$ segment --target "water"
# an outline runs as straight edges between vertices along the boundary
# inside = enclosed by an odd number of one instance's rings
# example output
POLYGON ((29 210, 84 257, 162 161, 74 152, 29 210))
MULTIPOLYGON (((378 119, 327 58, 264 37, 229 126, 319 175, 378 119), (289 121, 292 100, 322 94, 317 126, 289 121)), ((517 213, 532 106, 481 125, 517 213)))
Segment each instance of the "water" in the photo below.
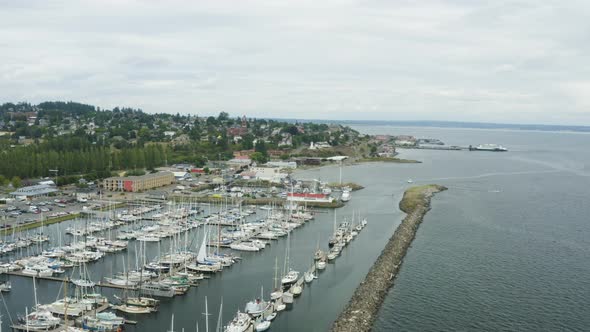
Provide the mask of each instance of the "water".
MULTIPOLYGON (((449 144, 462 145, 485 143, 500 143, 511 149, 508 153, 403 150, 402 157, 423 160, 423 164, 365 164, 343 168, 343 179, 364 185, 366 189, 356 192, 347 206, 337 210, 339 219, 356 211, 367 217, 369 224, 332 264, 296 300, 292 309, 279 315, 272 324, 272 331, 326 331, 342 309, 403 217, 397 205, 410 177, 415 184, 436 183, 448 186, 451 190, 438 194, 405 260, 400 273, 379 316, 375 331, 506 330, 582 330, 590 325, 587 313, 590 306, 588 281, 589 269, 590 227, 587 222, 590 208, 587 204, 590 157, 585 148, 590 145, 590 135, 582 134, 488 130, 376 127, 359 127, 362 132, 402 134, 439 138, 449 144)), ((171 317, 175 313, 175 330, 195 331, 196 322, 204 332, 205 296, 211 313, 210 326, 215 326, 220 302, 223 297, 223 323, 227 321, 264 287, 266 295, 272 288, 275 257, 282 268, 286 239, 280 239, 259 253, 241 253, 243 260, 182 296, 163 300, 159 313, 134 317, 139 325, 127 327, 128 331, 167 331, 171 317)), ((293 233, 291 240, 291 261, 294 268, 302 271, 309 265, 318 242, 325 248, 333 226, 333 212, 326 211, 293 233)), ((4 295, 6 306, 0 304, 5 330, 9 328, 6 307, 13 318, 34 303, 31 278, 11 277, 14 292, 4 295)), ((110 255, 89 267, 94 280, 123 269, 122 255, 110 255)), ((324 181, 338 181, 338 167, 327 167, 298 173, 300 178, 320 178, 324 181)), ((52 302, 58 295, 60 283, 37 281, 37 288, 40 302, 52 302)), ((151 254, 157 254, 157 244, 148 244, 151 254)), ((115 291, 104 288, 103 293, 112 299, 115 291)), ((131 243, 129 257, 134 265, 134 249, 131 243)), ((55 235, 57 224, 47 228, 55 235)))
POLYGON ((590 174, 590 155, 586 148, 590 143, 590 135, 585 134, 479 130, 404 128, 369 128, 381 132, 414 134, 439 138, 450 144, 464 145, 490 142, 503 144, 511 149, 508 153, 447 152, 439 151, 403 151, 402 156, 425 161, 409 173, 416 183, 433 182, 448 186, 450 190, 437 196, 406 257, 401 271, 380 312, 374 331, 586 331, 590 325, 590 283, 587 277, 590 272, 590 226, 588 222, 590 207, 587 203, 590 174))

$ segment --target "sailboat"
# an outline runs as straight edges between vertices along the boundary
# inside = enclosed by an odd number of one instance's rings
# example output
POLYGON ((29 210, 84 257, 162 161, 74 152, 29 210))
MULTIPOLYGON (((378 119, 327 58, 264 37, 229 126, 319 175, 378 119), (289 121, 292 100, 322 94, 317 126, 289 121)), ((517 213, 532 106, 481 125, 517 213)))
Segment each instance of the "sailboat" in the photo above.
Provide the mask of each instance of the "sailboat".
POLYGON ((281 298, 283 294, 283 288, 278 286, 278 259, 279 258, 275 257, 275 267, 274 284, 274 290, 270 295, 271 300, 277 300, 281 298))
POLYGON ((283 286, 287 286, 291 285, 296 282, 299 276, 299 272, 290 268, 289 266, 290 246, 290 233, 289 231, 287 242, 286 252, 284 264, 284 272, 289 271, 281 278, 281 283, 283 286))
POLYGON ((71 282, 77 286, 82 287, 93 287, 97 284, 91 280, 90 280, 85 262, 83 262, 81 267, 80 268, 80 277, 77 279, 72 279, 71 282))
POLYGON ((36 279, 37 278, 33 277, 33 287, 35 303, 35 311, 29 313, 27 308, 24 317, 19 317, 18 321, 22 324, 25 330, 49 330, 59 326, 61 322, 61 319, 53 316, 53 314, 44 306, 40 306, 38 303, 36 289, 36 279))

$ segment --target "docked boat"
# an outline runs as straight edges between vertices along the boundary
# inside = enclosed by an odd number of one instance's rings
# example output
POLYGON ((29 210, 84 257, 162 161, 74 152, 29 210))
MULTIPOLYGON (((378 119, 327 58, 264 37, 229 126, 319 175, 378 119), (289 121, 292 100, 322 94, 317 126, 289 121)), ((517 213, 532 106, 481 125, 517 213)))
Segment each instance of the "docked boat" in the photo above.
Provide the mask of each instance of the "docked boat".
POLYGON ((11 290, 11 285, 10 281, 7 281, 0 284, 0 292, 10 292, 11 290))
POLYGON ((297 284, 294 284, 291 288, 290 290, 294 297, 299 297, 297 296, 301 295, 303 289, 301 285, 297 284))
POLYGON ((316 262, 316 268, 319 270, 324 270, 326 266, 326 264, 325 260, 321 260, 316 262))
POLYGON ((343 187, 342 193, 340 198, 342 202, 346 202, 350 201, 351 197, 351 192, 349 188, 345 187, 344 189, 343 187))
POLYGON ((238 311, 236 315, 228 324, 225 328, 225 332, 244 332, 251 326, 252 320, 250 316, 250 315, 238 311))
POLYGON ((50 330, 57 327, 61 325, 61 319, 53 316, 51 312, 45 308, 39 307, 35 312, 30 313, 23 317, 19 317, 18 321, 22 326, 24 330, 50 330))
POLYGON ((125 322, 125 318, 117 316, 111 312, 103 312, 101 313, 97 313, 93 316, 85 316, 82 321, 82 328, 85 330, 107 332, 116 332, 121 331, 121 328, 125 322))
POLYGON ((96 283, 88 279, 71 279, 72 283, 80 287, 93 287, 97 284, 96 283))
POLYGON ((290 270, 281 280, 281 283, 284 285, 290 285, 296 282, 299 276, 299 272, 294 270, 290 270))
POLYGON ((133 306, 152 308, 152 311, 156 311, 158 307, 160 302, 159 300, 148 297, 134 297, 120 298, 115 295, 115 299, 116 297, 121 303, 133 306))
POLYGON ((111 284, 119 286, 134 287, 137 285, 137 282, 126 279, 111 278, 105 277, 105 281, 111 284))
POLYGON ((270 328, 271 322, 267 320, 259 320, 261 321, 256 321, 255 326, 255 330, 256 332, 260 332, 268 330, 270 328))
POLYGON ((113 309, 123 312, 131 314, 146 314, 156 311, 152 308, 148 307, 143 307, 135 306, 127 304, 120 304, 122 305, 117 305, 113 306, 113 309))
POLYGON ((261 315, 263 313, 270 308, 271 304, 270 302, 264 301, 264 300, 260 298, 256 298, 255 300, 250 301, 246 304, 245 311, 245 312, 253 317, 257 317, 261 315))
POLYGON ((140 291, 144 294, 149 296, 164 297, 173 297, 176 293, 175 287, 161 283, 157 282, 147 282, 140 285, 140 291))
POLYGON ((230 246, 231 249, 241 251, 251 251, 253 252, 260 251, 261 248, 254 243, 252 242, 241 242, 239 243, 232 243, 230 246))
POLYGON ((314 274, 308 271, 304 273, 304 281, 307 283, 311 283, 314 279, 314 274))

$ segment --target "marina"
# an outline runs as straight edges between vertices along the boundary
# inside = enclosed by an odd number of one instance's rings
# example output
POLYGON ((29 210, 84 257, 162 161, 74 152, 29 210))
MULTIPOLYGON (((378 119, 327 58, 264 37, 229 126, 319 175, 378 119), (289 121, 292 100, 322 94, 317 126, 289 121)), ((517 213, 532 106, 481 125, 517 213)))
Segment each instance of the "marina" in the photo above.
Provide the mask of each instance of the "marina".
MULTIPOLYGON (((20 279, 31 280, 40 286, 60 288, 67 283, 72 288, 90 287, 94 292, 114 295, 110 299, 114 301, 125 301, 129 295, 143 292, 149 297, 148 285, 170 285, 175 292, 170 297, 182 295, 206 281, 242 259, 233 252, 245 255, 249 252, 255 254, 290 237, 293 231, 314 219, 314 211, 305 208, 304 204, 285 207, 275 206, 261 208, 229 204, 216 206, 200 206, 196 203, 175 203, 171 206, 132 204, 129 208, 89 214, 82 218, 47 227, 48 243, 39 242, 28 250, 11 253, 4 264, 6 276, 19 285, 20 279), (98 266, 104 266, 104 261, 111 261, 111 273, 105 273, 104 267, 97 273, 98 266)), ((291 304, 293 298, 301 294, 306 282, 311 282, 318 274, 314 264, 296 277, 294 284, 289 283, 284 293, 292 299, 285 304, 282 298, 275 300, 264 318, 277 316, 277 310, 291 304)), ((141 312, 125 305, 104 304, 92 310, 98 314, 109 308, 130 316, 126 321, 137 322, 142 320, 133 317, 141 312)), ((13 329, 34 329, 32 325, 12 324, 13 329)), ((258 322, 252 321, 252 330, 257 330, 256 324, 269 325, 269 321, 258 322)), ((54 330, 65 331, 66 322, 62 321, 54 330)), ((76 325, 83 326, 78 318, 76 325)))

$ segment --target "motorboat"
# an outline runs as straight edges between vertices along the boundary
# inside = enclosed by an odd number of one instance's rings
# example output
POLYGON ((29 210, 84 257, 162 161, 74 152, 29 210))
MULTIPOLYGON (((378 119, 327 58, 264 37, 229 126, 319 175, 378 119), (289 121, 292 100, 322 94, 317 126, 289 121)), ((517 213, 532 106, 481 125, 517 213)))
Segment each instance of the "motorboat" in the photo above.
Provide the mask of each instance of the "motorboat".
POLYGON ((164 297, 173 297, 176 293, 175 287, 161 283, 157 282, 148 282, 141 284, 140 289, 143 294, 151 296, 164 297))
POLYGON ((304 281, 307 283, 311 283, 313 281, 314 277, 313 273, 312 273, 308 271, 304 273, 304 281))

